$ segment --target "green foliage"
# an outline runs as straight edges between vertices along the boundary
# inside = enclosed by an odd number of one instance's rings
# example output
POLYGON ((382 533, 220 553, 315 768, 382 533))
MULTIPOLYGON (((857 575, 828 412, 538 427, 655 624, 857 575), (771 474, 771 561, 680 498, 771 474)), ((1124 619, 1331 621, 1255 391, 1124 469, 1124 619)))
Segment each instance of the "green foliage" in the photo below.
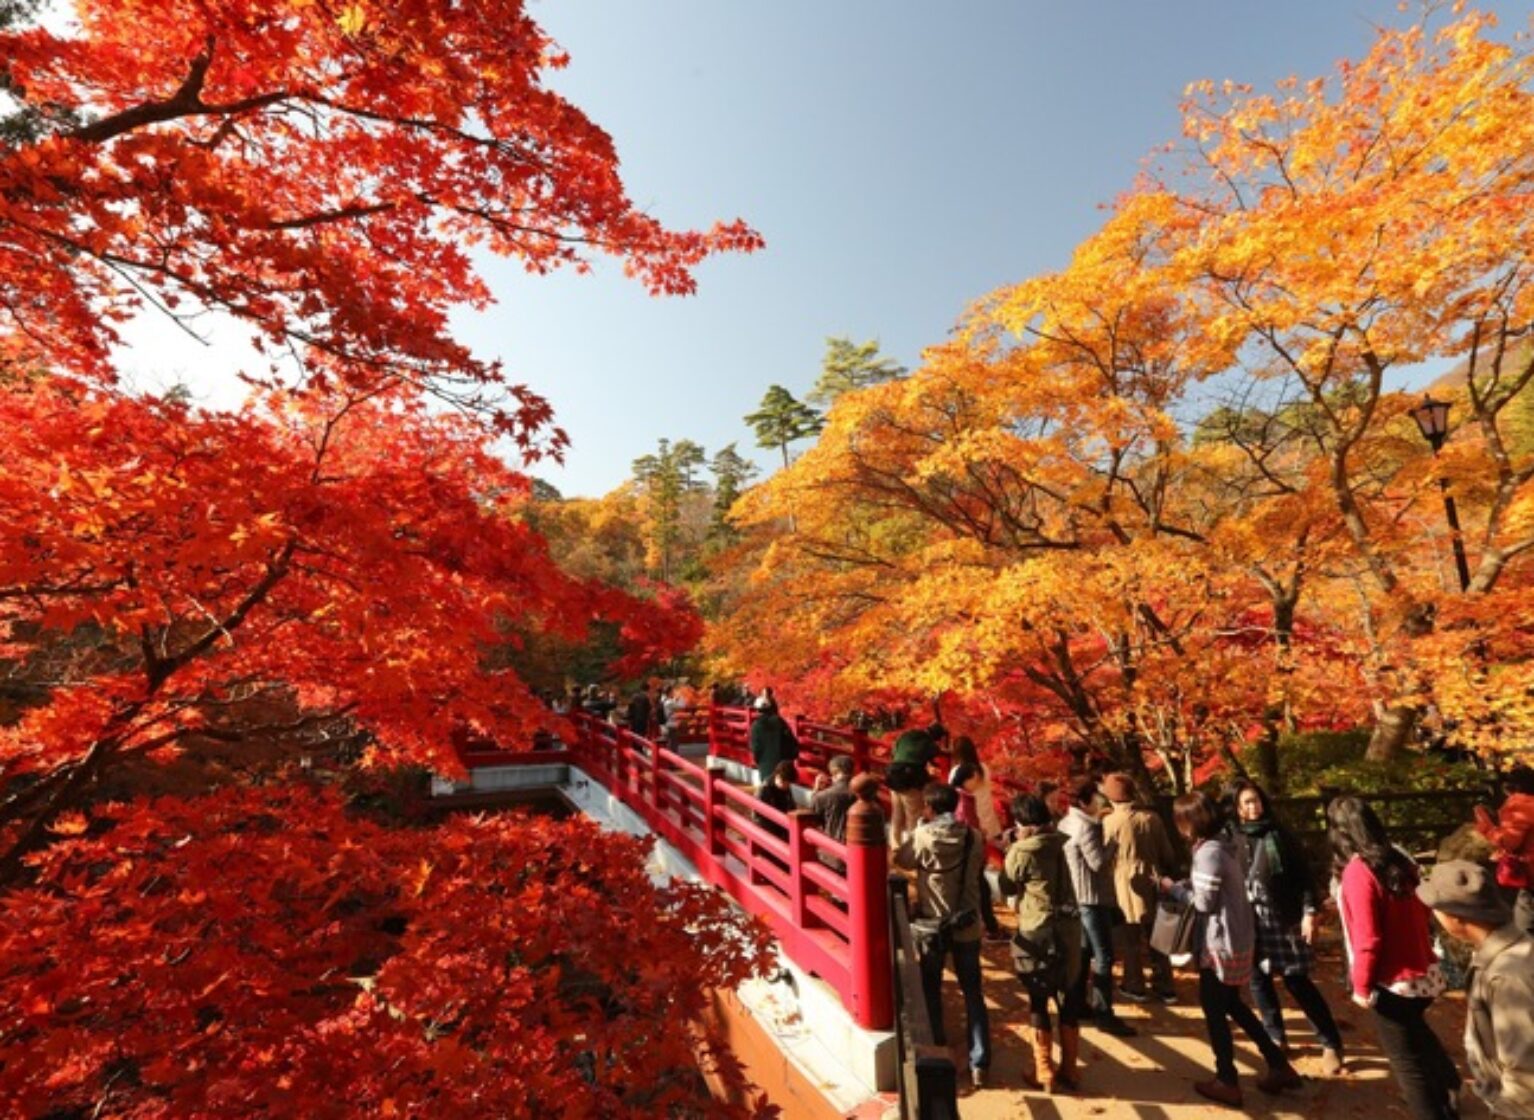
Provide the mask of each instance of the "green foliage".
POLYGON ((715 494, 708 533, 710 545, 718 546, 730 543, 739 535, 727 519, 729 512, 741 495, 744 484, 758 472, 756 466, 739 454, 735 444, 731 443, 716 453, 710 462, 709 468, 715 479, 715 494))
POLYGON ((705 450, 693 440, 683 439, 673 444, 667 439, 661 438, 656 453, 639 457, 632 463, 633 475, 646 499, 648 510, 649 546, 662 580, 673 579, 678 547, 683 537, 683 503, 686 496, 695 493, 705 484, 695 474, 705 461, 705 450))
POLYGON ((752 427, 760 447, 780 449, 784 466, 788 465, 788 444, 818 434, 823 426, 823 418, 815 409, 797 399, 781 385, 771 385, 764 395, 757 411, 744 417, 745 422, 752 427))
MULTIPOLYGON (((1345 791, 1367 798, 1371 793, 1474 789, 1487 784, 1487 774, 1472 763, 1456 761, 1435 751, 1410 752, 1391 762, 1370 762, 1365 756, 1370 735, 1367 729, 1343 731, 1313 731, 1281 736, 1279 747, 1280 768, 1286 797, 1320 796, 1323 791, 1345 791)), ((1247 748, 1241 763, 1254 773, 1256 768, 1255 748, 1247 748)))
POLYGON ((905 376, 908 371, 892 359, 879 354, 879 340, 870 340, 858 345, 843 337, 828 338, 820 376, 806 399, 817 405, 828 408, 841 394, 905 376))

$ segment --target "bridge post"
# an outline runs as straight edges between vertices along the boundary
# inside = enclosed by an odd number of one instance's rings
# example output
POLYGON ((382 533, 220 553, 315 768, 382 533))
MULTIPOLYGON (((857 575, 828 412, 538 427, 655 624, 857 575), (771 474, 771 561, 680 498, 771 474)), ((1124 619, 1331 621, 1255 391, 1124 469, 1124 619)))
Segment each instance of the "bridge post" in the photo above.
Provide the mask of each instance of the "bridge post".
POLYGON ((888 901, 889 862, 882 813, 875 802, 859 799, 848 812, 846 835, 852 990, 850 1011, 860 1026, 878 1030, 890 1029, 893 1018, 891 983, 892 969, 888 901))
POLYGON ((808 911, 806 903, 807 890, 803 870, 807 849, 803 835, 809 824, 818 819, 813 813, 796 809, 787 814, 789 825, 790 903, 794 927, 803 930, 808 926, 808 911))
POLYGON ((865 730, 860 727, 853 729, 851 752, 855 775, 868 772, 870 756, 870 740, 865 730))
POLYGON ((720 833, 719 820, 722 799, 717 786, 716 772, 710 760, 705 760, 704 775, 704 826, 706 849, 711 856, 722 857, 725 853, 720 833))

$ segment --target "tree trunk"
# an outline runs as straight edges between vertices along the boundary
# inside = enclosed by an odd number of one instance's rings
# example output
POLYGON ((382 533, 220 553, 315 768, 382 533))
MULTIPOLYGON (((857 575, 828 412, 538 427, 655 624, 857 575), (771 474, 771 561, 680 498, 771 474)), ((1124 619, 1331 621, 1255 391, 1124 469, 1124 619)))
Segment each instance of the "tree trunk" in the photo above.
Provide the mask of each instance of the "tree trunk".
POLYGON ((1391 762, 1403 753, 1414 731, 1419 713, 1417 708, 1407 705, 1402 706, 1382 707, 1378 710, 1375 724, 1365 756, 1370 762, 1391 762))
MULTIPOLYGON (((1255 745, 1255 758, 1259 784, 1273 796, 1280 796, 1283 790, 1283 781, 1280 768, 1279 737, 1284 712, 1281 705, 1271 705, 1264 709, 1262 734, 1255 745)), ((1232 753, 1230 761, 1237 761, 1232 753)))

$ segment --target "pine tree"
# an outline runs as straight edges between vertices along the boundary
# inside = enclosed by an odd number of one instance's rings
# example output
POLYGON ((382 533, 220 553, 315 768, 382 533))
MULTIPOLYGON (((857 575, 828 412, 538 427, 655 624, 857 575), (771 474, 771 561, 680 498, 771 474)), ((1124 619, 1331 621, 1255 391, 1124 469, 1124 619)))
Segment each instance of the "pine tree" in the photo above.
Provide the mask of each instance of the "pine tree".
POLYGON ((829 407, 841 394, 903 377, 909 372, 893 359, 879 354, 879 343, 877 339, 867 341, 859 345, 844 337, 831 337, 826 339, 826 350, 819 379, 807 396, 807 400, 822 407, 829 407))
POLYGON ((785 468, 789 464, 788 444, 816 434, 823 428, 823 418, 814 408, 796 399, 787 389, 775 384, 769 387, 761 402, 757 411, 744 417, 745 422, 754 429, 759 447, 780 449, 785 468))
POLYGON ((708 537, 711 542, 722 544, 733 540, 737 534, 728 519, 728 513, 740 496, 744 484, 759 471, 757 466, 739 454, 735 444, 731 443, 719 451, 710 462, 709 468, 715 479, 715 494, 708 537))

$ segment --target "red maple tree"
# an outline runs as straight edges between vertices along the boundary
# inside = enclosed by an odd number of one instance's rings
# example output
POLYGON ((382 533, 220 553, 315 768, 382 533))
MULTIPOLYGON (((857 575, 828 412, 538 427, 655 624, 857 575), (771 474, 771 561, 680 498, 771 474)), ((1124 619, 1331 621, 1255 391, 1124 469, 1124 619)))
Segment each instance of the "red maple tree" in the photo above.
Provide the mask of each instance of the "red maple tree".
POLYGON ((401 380, 484 417, 532 451, 552 415, 543 400, 522 386, 507 386, 500 366, 473 356, 448 330, 448 310, 491 301, 470 256, 476 247, 520 259, 531 272, 587 266, 592 250, 613 255, 654 293, 690 293, 693 267, 711 252, 757 248, 761 237, 738 220, 701 232, 669 230, 628 200, 611 138, 543 81, 567 59, 516 0, 455 4, 439 0, 371 0, 349 4, 215 0, 190 6, 173 0, 88 0, 74 5, 79 35, 37 26, 0 32, 0 83, 25 101, 30 140, 0 152, 0 358, 110 377, 118 324, 150 305, 196 330, 198 314, 211 308, 244 322, 275 361, 298 349, 336 360, 299 376, 371 387, 380 379, 401 380))
POLYGON ((207 750, 344 733, 368 773, 400 765, 455 773, 454 731, 520 743, 553 718, 490 649, 534 628, 577 637, 597 619, 617 626, 623 648, 615 673, 635 673, 697 640, 698 617, 672 594, 641 598, 563 574, 520 514, 529 483, 492 450, 507 435, 531 458, 564 445, 544 401, 451 337, 448 312, 489 302, 470 255, 481 246, 542 272, 612 253, 654 293, 687 293, 706 254, 760 244, 738 221, 702 233, 669 231, 628 202, 609 137, 541 82, 564 58, 515 0, 326 4, 85 2, 72 30, 0 25, 0 87, 21 105, 0 126, 0 430, 21 435, 0 463, 0 760, 0 1004, 19 1011, 0 1026, 0 1110, 9 1115, 652 1115, 697 1109, 701 1070, 741 1088, 739 1067, 697 1023, 708 988, 731 985, 764 962, 762 933, 704 892, 650 882, 642 846, 578 821, 460 819, 425 829, 365 818, 338 790, 253 761, 235 785, 108 802, 126 767, 207 750), (243 410, 217 413, 123 391, 114 382, 120 324, 152 310, 193 331, 209 311, 243 322, 269 360, 243 410))

